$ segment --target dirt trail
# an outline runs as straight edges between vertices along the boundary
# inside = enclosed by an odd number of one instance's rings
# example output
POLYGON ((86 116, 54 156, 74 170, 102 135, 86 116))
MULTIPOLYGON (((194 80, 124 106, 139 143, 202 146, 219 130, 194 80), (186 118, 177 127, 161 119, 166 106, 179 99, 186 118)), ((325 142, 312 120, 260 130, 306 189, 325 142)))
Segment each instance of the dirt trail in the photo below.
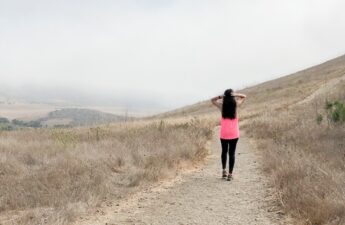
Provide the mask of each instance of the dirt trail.
POLYGON ((242 136, 239 142, 237 152, 237 159, 234 174, 235 179, 230 182, 220 179, 220 146, 218 138, 218 130, 216 130, 214 137, 210 145, 210 155, 207 160, 206 165, 195 171, 183 174, 172 182, 165 182, 153 189, 136 194, 132 198, 117 205, 102 209, 99 214, 90 218, 78 222, 77 224, 94 225, 100 224, 105 225, 126 224, 147 225, 149 224, 160 225, 178 224, 183 225, 191 224, 204 225, 220 225, 224 224, 243 225, 257 225, 288 224, 282 219, 283 215, 277 209, 274 202, 273 191, 269 188, 267 180, 260 170, 258 162, 258 155, 249 143, 248 139, 242 136))

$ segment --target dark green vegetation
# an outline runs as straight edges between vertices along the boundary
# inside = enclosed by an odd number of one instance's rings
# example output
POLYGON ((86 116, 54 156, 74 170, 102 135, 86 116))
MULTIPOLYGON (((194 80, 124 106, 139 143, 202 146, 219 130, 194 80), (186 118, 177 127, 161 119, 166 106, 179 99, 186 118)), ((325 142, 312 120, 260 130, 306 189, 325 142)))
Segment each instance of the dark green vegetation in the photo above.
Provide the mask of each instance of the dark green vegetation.
POLYGON ((331 122, 336 123, 344 123, 345 121, 345 105, 343 102, 337 101, 331 102, 327 101, 326 103, 327 117, 331 122))
POLYGON ((28 121, 28 122, 15 119, 11 121, 10 122, 7 118, 1 117, 0 118, 0 131, 9 131, 24 127, 29 127, 36 128, 41 127, 41 125, 39 121, 28 121))
POLYGON ((62 109, 54 111, 49 113, 48 116, 39 120, 42 124, 49 121, 50 120, 58 120, 65 119, 69 120, 69 122, 63 126, 71 127, 76 126, 93 125, 109 123, 117 122, 121 122, 131 120, 134 118, 130 117, 120 116, 108 113, 101 112, 96 110, 77 108, 64 108, 66 109, 62 109))
POLYGON ((0 131, 9 131, 14 129, 14 125, 12 124, 11 123, 7 118, 1 117, 0 118, 0 131))

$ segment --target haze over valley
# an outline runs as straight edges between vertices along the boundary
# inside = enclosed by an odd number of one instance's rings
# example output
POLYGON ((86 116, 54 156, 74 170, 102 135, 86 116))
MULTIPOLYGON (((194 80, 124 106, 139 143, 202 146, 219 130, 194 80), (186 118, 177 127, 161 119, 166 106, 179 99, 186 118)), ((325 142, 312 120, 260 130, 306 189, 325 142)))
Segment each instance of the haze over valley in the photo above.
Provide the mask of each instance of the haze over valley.
POLYGON ((344 1, 337 0, 325 1, 300 1, 294 0, 282 3, 271 0, 257 2, 221 1, 216 3, 207 0, 197 1, 148 1, 144 3, 137 1, 106 1, 99 3, 87 0, 81 5, 76 1, 50 1, 38 2, 15 0, 2 2, 0 6, 0 96, 18 101, 42 103, 60 107, 70 106, 106 108, 106 112, 123 113, 127 110, 135 114, 146 115, 169 110, 202 101, 221 93, 227 88, 240 89, 265 81, 292 73, 342 55, 345 48, 345 16, 341 9, 345 7, 344 1))

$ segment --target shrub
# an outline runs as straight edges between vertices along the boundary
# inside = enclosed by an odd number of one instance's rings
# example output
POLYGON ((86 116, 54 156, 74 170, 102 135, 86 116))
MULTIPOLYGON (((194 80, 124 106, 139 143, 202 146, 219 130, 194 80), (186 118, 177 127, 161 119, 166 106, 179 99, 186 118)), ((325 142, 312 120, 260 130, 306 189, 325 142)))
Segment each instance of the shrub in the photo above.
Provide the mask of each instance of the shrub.
POLYGON ((10 121, 8 119, 4 117, 0 117, 0 123, 10 123, 10 121))
POLYGON ((319 125, 321 124, 323 120, 323 117, 320 113, 319 115, 318 113, 317 118, 316 120, 319 125))
POLYGON ((43 126, 41 124, 40 121, 29 121, 27 122, 15 119, 12 120, 12 124, 13 124, 17 126, 25 127, 29 127, 38 128, 43 126))
POLYGON ((345 121, 345 104, 341 102, 337 101, 332 102, 326 101, 326 106, 325 106, 329 120, 334 123, 344 123, 345 121))
POLYGON ((0 131, 10 131, 14 129, 13 126, 12 126, 9 124, 4 123, 0 123, 0 131))

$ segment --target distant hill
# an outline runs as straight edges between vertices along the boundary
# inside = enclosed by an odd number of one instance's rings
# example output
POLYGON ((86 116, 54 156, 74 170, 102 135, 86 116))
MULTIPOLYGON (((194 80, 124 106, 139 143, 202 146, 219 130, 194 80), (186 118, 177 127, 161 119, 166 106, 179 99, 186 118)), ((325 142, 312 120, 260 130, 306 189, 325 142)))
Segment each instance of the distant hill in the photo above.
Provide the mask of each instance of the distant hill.
POLYGON ((26 127, 36 128, 43 127, 69 127, 80 126, 97 125, 101 124, 128 121, 134 120, 134 117, 120 116, 109 113, 106 113, 95 110, 79 108, 65 108, 49 112, 47 116, 38 119, 32 120, 25 120, 15 119, 11 120, 5 117, 0 117, 0 130, 15 130, 19 128, 26 127))
POLYGON ((94 125, 115 122, 119 122, 129 120, 133 120, 133 117, 129 117, 116 115, 110 113, 106 113, 95 110, 80 108, 65 108, 50 112, 47 117, 41 118, 39 120, 43 126, 75 126, 94 125))

